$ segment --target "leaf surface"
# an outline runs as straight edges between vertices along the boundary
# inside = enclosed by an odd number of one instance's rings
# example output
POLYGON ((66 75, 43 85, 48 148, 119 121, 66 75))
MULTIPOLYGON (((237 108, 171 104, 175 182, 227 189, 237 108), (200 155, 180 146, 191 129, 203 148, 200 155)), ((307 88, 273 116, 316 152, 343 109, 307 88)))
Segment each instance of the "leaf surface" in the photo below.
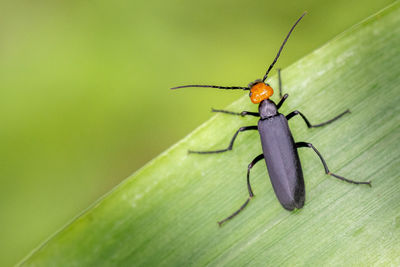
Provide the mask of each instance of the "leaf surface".
MULTIPOLYGON (((261 162, 252 169, 251 178, 255 197, 241 214, 221 227, 216 223, 237 209, 247 198, 246 178, 247 166, 254 157, 261 153, 259 136, 255 131, 240 133, 232 151, 214 155, 187 155, 187 149, 204 150, 225 148, 235 131, 241 126, 256 125, 258 119, 218 114, 130 177, 38 248, 21 263, 25 266, 99 266, 105 265, 129 266, 276 266, 311 265, 355 266, 400 264, 400 87, 400 4, 398 2, 348 30, 327 44, 282 71, 283 88, 290 96, 280 111, 285 115, 297 109, 307 116, 313 124, 322 122, 350 108, 352 113, 323 128, 309 130, 298 115, 289 121, 295 140, 313 143, 325 158, 331 171, 351 179, 372 182, 372 188, 348 184, 327 176, 317 156, 309 149, 299 149, 306 185, 306 203, 303 209, 292 212, 285 211, 276 199, 268 177, 265 164, 261 162)), ((227 108, 233 111, 256 110, 256 106, 250 103, 248 96, 244 96, 227 108)), ((184 95, 186 89, 170 92, 184 95)), ((276 77, 269 83, 277 88, 276 77)))

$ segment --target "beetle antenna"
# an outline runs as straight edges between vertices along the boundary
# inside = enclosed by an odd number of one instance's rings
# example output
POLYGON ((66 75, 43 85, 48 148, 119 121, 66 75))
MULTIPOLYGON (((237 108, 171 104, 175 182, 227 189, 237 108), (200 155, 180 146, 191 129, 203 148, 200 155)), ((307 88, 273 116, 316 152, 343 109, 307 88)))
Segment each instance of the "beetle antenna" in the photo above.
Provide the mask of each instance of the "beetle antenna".
POLYGON ((269 67, 267 71, 262 80, 264 82, 266 80, 269 73, 277 61, 283 48, 286 43, 288 39, 295 27, 298 23, 307 13, 308 12, 304 12, 301 17, 297 20, 290 30, 283 42, 274 60, 270 66, 269 67))
POLYGON ((235 86, 227 87, 223 86, 205 85, 183 85, 185 86, 181 86, 170 88, 171 89, 177 89, 189 87, 206 87, 211 88, 224 89, 233 90, 237 89, 246 90, 250 90, 250 88, 248 87, 241 87, 235 86))

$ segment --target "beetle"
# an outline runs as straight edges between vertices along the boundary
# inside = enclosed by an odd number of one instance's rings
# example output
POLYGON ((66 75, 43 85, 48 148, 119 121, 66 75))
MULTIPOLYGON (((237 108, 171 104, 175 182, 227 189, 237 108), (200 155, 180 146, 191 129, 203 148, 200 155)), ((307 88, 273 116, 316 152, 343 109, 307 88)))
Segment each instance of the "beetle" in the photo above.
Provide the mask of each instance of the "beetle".
POLYGON ((276 105, 274 101, 269 99, 274 92, 271 86, 265 82, 269 73, 272 69, 277 61, 283 48, 292 32, 301 19, 305 16, 306 11, 293 25, 280 47, 276 56, 262 79, 258 79, 251 83, 246 87, 230 86, 198 85, 187 85, 170 88, 175 89, 190 87, 205 87, 230 90, 250 90, 249 95, 251 102, 258 105, 258 112, 243 111, 239 113, 225 110, 220 110, 212 109, 213 112, 217 112, 234 115, 259 117, 258 125, 242 127, 237 130, 232 138, 228 147, 224 149, 211 151, 195 151, 189 150, 189 153, 204 154, 209 154, 222 153, 231 150, 236 139, 239 133, 254 130, 258 131, 260 136, 263 153, 254 158, 248 166, 247 175, 247 186, 249 196, 242 206, 231 215, 217 223, 221 226, 225 222, 231 219, 241 212, 248 204, 254 195, 250 182, 250 171, 256 163, 264 159, 266 164, 272 186, 277 197, 281 205, 287 210, 301 209, 304 205, 305 199, 305 188, 303 174, 300 160, 298 154, 298 148, 311 148, 317 155, 322 163, 326 174, 346 182, 354 184, 365 184, 371 186, 371 181, 363 182, 348 179, 331 172, 328 167, 322 155, 311 143, 305 142, 295 142, 292 135, 287 121, 298 114, 304 120, 308 128, 314 128, 324 126, 333 122, 350 112, 350 110, 345 111, 333 118, 320 124, 311 124, 307 118, 300 111, 296 110, 285 116, 278 111, 288 97, 288 93, 282 96, 282 87, 280 70, 278 68, 278 80, 280 100, 276 105))

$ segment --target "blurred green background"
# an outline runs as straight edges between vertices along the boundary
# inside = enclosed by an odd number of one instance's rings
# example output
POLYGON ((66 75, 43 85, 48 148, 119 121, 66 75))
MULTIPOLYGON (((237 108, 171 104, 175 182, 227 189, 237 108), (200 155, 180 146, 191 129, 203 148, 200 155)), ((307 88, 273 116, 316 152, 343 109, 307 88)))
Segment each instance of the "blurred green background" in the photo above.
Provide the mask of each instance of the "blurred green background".
POLYGON ((292 36, 277 65, 283 68, 326 42, 352 25, 390 4, 394 0, 322 1, 226 1, 171 1, 31 1, 0 1, 0 254, 0 266, 9 266, 14 264, 98 198, 158 154, 180 139, 212 115, 209 108, 221 108, 244 94, 243 92, 223 92, 210 89, 188 89, 170 92, 169 87, 191 83, 246 86, 249 82, 262 76, 292 24, 305 10, 309 12, 292 36))

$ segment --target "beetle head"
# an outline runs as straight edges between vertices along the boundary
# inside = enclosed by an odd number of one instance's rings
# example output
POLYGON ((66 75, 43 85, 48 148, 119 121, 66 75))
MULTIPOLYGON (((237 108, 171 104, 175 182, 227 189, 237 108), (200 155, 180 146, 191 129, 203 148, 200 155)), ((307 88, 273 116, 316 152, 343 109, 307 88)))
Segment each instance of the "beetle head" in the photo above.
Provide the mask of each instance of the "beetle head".
POLYGON ((249 84, 250 91, 249 96, 251 100, 254 104, 257 104, 266 99, 268 99, 272 96, 274 92, 272 88, 269 84, 265 83, 261 80, 255 80, 255 81, 249 84))

